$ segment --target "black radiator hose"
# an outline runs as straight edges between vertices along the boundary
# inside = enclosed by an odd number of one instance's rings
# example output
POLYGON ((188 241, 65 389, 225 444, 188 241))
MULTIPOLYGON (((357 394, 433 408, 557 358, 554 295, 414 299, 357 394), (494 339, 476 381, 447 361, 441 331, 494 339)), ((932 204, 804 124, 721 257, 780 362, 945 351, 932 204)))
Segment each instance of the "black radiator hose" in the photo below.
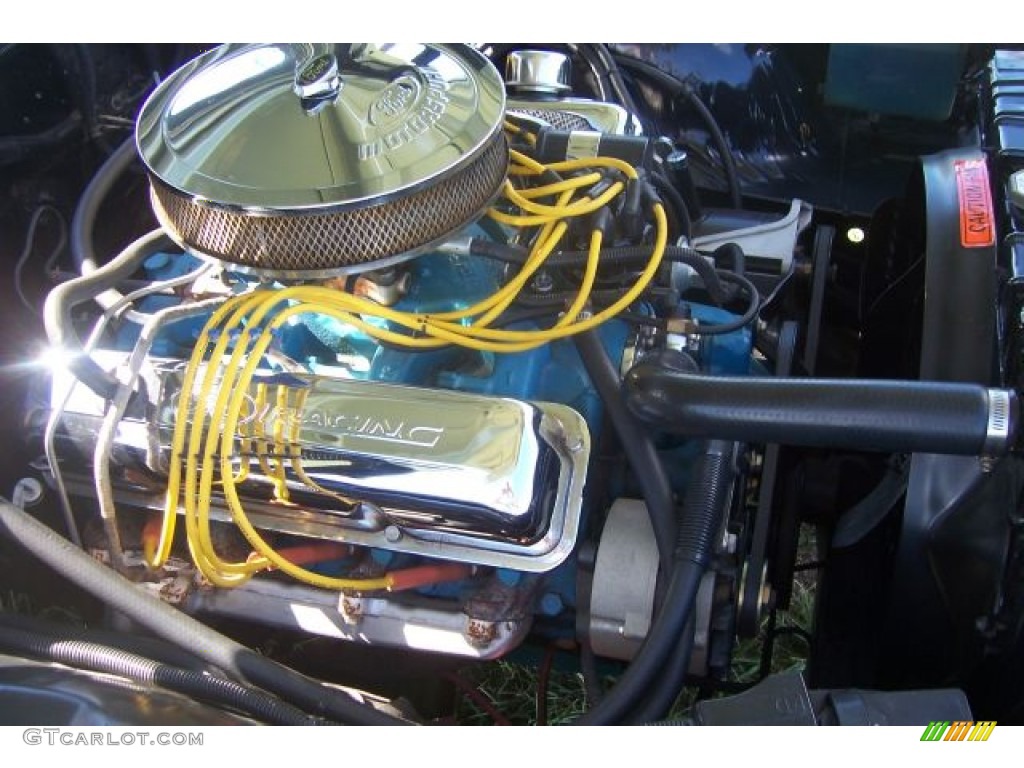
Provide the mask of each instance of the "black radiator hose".
MULTIPOLYGON (((574 722, 579 725, 604 725, 621 723, 635 714, 638 703, 651 696, 656 699, 655 706, 660 707, 662 687, 667 681, 663 679, 672 654, 678 650, 693 612, 698 590, 711 558, 714 540, 721 526, 729 489, 733 479, 733 444, 717 440, 709 442, 707 449, 696 462, 681 512, 671 575, 661 608, 636 656, 614 686, 595 707, 574 722)), ((641 705, 641 714, 646 715, 647 706, 641 705)))
POLYGON ((915 381, 800 379, 707 376, 674 371, 656 363, 644 362, 631 369, 623 383, 628 406, 635 415, 666 431, 687 435, 753 442, 872 451, 996 456, 1004 454, 1013 444, 1018 426, 1018 400, 1015 393, 974 384, 915 381))

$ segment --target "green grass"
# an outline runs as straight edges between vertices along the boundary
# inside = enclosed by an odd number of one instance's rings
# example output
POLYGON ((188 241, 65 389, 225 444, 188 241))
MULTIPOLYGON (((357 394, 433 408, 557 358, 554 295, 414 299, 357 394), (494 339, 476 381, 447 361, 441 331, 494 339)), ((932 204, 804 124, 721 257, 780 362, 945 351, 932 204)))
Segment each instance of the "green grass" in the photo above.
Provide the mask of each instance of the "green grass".
MULTIPOLYGON (((532 725, 537 723, 537 669, 531 666, 500 660, 479 668, 476 673, 465 678, 472 684, 514 725, 532 725)), ((586 711, 586 696, 581 673, 554 669, 550 673, 547 698, 548 706, 547 724, 558 725, 567 723, 586 711)), ((490 725, 494 722, 491 716, 468 698, 460 695, 455 715, 458 723, 465 725, 490 725)))
MULTIPOLYGON (((785 611, 778 611, 776 628, 795 627, 809 633, 813 630, 814 582, 808 579, 801 578, 795 581, 790 608, 785 611)), ((730 675, 731 680, 738 683, 755 683, 760 675, 762 647, 765 640, 766 623, 757 637, 738 641, 734 650, 730 675)), ((808 650, 805 639, 793 633, 776 637, 770 672, 776 673, 794 670, 805 671, 808 650)))
MULTIPOLYGON (((537 667, 506 661, 498 661, 478 668, 465 679, 477 688, 482 695, 514 725, 532 725, 537 723, 537 667)), ((548 688, 548 724, 563 724, 577 718, 586 708, 586 697, 582 675, 578 672, 553 669, 551 673, 548 688)), ((813 569, 796 573, 789 608, 777 612, 777 627, 796 627, 808 633, 812 632, 817 578, 817 573, 813 569)), ((740 684, 752 684, 759 679, 765 628, 764 624, 758 637, 738 640, 735 645, 728 680, 740 684)), ((804 639, 797 634, 785 634, 776 638, 771 667, 771 673, 805 669, 809 650, 804 639)), ((493 724, 492 717, 467 697, 459 695, 456 716, 457 723, 467 725, 493 724)), ((809 562, 818 558, 814 529, 806 525, 801 528, 797 562, 809 562)), ((681 717, 686 715, 696 700, 698 691, 688 687, 680 695, 669 717, 681 717)), ((602 681, 607 689, 615 679, 608 677, 602 681)))

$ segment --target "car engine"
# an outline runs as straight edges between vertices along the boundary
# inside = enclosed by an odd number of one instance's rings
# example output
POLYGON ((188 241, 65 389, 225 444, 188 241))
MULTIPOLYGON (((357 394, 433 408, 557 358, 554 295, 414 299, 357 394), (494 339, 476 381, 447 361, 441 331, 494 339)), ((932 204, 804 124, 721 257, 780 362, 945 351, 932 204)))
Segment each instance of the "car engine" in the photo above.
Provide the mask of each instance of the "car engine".
MULTIPOLYGON (((1020 411, 1024 181, 1020 50, 964 45, 689 45, 233 44, 220 46, 9 45, 0 49, 7 104, 0 134, 7 281, 6 432, 0 554, 6 593, 76 612, 96 647, 118 646, 176 668, 196 662, 242 693, 184 691, 211 706, 265 722, 423 723, 449 717, 465 671, 513 661, 548 676, 552 665, 579 672, 587 691, 582 723, 905 724, 1023 717, 1020 411), (777 673, 772 653, 787 632, 803 644, 803 673, 777 673), (737 649, 756 642, 760 661, 753 679, 736 681, 737 649), (806 628, 784 620, 808 578, 814 583, 806 628)), ((0 650, 56 664, 32 639, 67 632, 11 601, 0 604, 0 650)), ((83 667, 105 673, 99 649, 83 667)))

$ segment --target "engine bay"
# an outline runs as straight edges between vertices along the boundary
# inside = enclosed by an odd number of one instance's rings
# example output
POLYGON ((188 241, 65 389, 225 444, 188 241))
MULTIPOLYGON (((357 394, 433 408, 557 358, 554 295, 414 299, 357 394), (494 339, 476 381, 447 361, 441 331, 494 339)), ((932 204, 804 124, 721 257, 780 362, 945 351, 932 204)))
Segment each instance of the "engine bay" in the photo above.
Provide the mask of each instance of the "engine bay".
MULTIPOLYGON (((587 698, 579 723, 874 724, 1022 720, 1024 603, 1018 395, 1021 383, 1024 52, 979 45, 538 45, 328 44, 189 46, 88 45, 0 47, 8 124, 0 124, 5 280, 4 453, 0 532, 0 651, 54 663, 31 638, 85 632, 176 669, 194 664, 242 692, 173 688, 215 708, 264 722, 428 723, 451 717, 462 671, 515 661, 547 678, 553 664, 581 677, 587 698), (775 642, 789 634, 803 646, 802 673, 776 673, 775 642), (83 626, 63 630, 24 605, 69 608, 83 626), (806 629, 783 618, 806 585, 813 585, 806 629), (736 680, 738 649, 756 645, 753 677, 736 680), (779 713, 763 702, 793 696, 801 706, 779 713)), ((104 673, 99 649, 86 668, 104 673)))

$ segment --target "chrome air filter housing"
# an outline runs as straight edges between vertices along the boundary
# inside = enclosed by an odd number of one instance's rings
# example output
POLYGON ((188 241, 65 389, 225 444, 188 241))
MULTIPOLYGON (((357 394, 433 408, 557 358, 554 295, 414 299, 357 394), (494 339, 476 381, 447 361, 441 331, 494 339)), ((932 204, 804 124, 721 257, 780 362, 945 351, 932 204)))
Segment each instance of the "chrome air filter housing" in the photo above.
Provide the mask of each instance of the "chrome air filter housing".
POLYGON ((507 174, 508 152, 502 128, 505 100, 501 77, 487 58, 468 46, 411 44, 279 44, 271 45, 226 45, 197 58, 163 82, 143 107, 137 125, 137 147, 150 172, 152 205, 169 236, 191 251, 240 269, 270 276, 311 277, 377 268, 405 259, 474 221, 493 200, 507 174))

